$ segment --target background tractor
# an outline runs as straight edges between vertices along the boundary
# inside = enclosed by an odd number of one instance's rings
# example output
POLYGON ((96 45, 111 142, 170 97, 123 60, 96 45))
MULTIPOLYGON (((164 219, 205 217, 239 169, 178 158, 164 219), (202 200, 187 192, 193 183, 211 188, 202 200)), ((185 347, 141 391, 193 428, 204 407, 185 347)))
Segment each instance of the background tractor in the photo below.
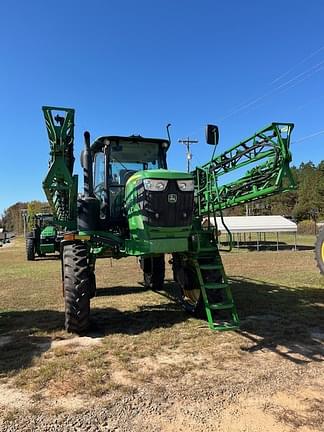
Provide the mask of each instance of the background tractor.
POLYGON ((52 214, 44 213, 38 213, 27 217, 28 224, 32 229, 26 233, 26 252, 27 260, 34 260, 36 255, 42 257, 49 253, 52 254, 56 252, 60 252, 60 243, 63 238, 62 233, 57 228, 54 223, 54 219, 52 214))
POLYGON ((14 236, 14 233, 12 232, 7 232, 4 228, 0 228, 0 247, 1 247, 7 243, 10 243, 10 239, 14 236))
MULTIPOLYGON (((65 229, 61 247, 62 274, 65 305, 65 326, 67 331, 81 333, 88 329, 90 314, 90 300, 96 293, 95 270, 96 258, 107 257, 118 259, 129 256, 139 257, 146 287, 155 290, 163 289, 165 266, 165 254, 170 254, 174 279, 179 287, 179 302, 190 313, 207 318, 211 329, 228 330, 237 328, 239 320, 229 284, 224 269, 218 246, 217 227, 211 225, 210 220, 227 208, 292 189, 295 185, 289 167, 291 156, 289 151, 290 135, 294 124, 273 123, 218 156, 213 156, 209 162, 190 173, 167 170, 167 154, 171 139, 145 138, 139 135, 125 136, 106 135, 95 139, 91 145, 89 132, 84 133, 85 148, 80 156, 84 174, 84 192, 78 196, 78 177, 73 174, 74 110, 65 108, 43 107, 43 111, 50 144, 50 159, 49 170, 43 183, 43 187, 57 224, 65 229), (218 183, 222 176, 245 167, 250 169, 236 181, 218 183)), ((218 127, 209 124, 206 129, 207 143, 216 147, 218 140, 218 127)))

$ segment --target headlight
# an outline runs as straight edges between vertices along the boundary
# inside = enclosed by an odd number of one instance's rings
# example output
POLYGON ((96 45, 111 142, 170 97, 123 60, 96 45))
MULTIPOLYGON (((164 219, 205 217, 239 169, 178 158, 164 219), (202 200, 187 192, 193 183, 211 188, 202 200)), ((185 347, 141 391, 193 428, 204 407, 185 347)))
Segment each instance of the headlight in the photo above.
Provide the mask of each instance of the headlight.
POLYGON ((180 190, 183 191, 193 191, 194 189, 194 181, 192 180, 177 180, 177 184, 180 190))
POLYGON ((152 191, 163 191, 166 189, 168 182, 167 180, 149 179, 145 179, 143 180, 144 188, 145 190, 152 191))

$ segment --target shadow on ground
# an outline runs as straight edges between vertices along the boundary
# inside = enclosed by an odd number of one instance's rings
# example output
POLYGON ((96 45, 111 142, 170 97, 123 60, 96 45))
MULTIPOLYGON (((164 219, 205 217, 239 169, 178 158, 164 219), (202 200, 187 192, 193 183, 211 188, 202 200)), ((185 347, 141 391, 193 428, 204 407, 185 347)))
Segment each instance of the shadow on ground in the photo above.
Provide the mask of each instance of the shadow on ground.
POLYGON ((53 331, 61 329, 63 321, 63 313, 58 311, 48 310, 33 311, 29 310, 27 311, 9 311, 0 313, 0 377, 5 374, 27 367, 32 363, 33 358, 50 349, 52 339, 50 335, 41 335, 42 332, 49 333, 53 331))
MULTIPOLYGON (((248 348, 242 346, 241 349, 253 353, 268 350, 272 351, 286 359, 300 364, 323 359, 324 351, 324 289, 308 288, 290 288, 233 276, 230 280, 241 321, 241 328, 237 332, 250 341, 248 348)), ((29 310, 27 311, 11 311, 0 313, 0 376, 29 366, 35 357, 50 348, 53 339, 51 333, 62 330, 64 323, 64 312, 52 310, 29 310)), ((87 335, 97 337, 118 334, 136 335, 159 328, 169 328, 190 318, 181 308, 174 299, 176 292, 175 284, 167 282, 163 291, 158 293, 166 299, 165 303, 140 306, 135 310, 122 311, 114 308, 94 308, 91 313, 92 327, 87 335)), ((140 292, 145 288, 135 287, 121 287, 121 293, 115 288, 103 288, 101 294, 109 296, 140 292)), ((209 332, 213 338, 215 333, 209 332)))
POLYGON ((310 361, 323 361, 324 351, 324 289, 301 287, 294 288, 276 285, 261 281, 238 277, 231 277, 230 281, 241 322, 239 333, 252 342, 252 346, 246 350, 252 353, 262 350, 270 350, 287 359, 299 364, 306 363, 310 361))
MULTIPOLYGON (((121 311, 117 309, 109 308, 94 308, 91 313, 92 321, 92 329, 90 333, 96 336, 105 336, 114 333, 120 333, 133 335, 159 328, 166 328, 171 327, 176 324, 187 320, 190 316, 186 314, 177 302, 178 287, 172 281, 166 280, 163 291, 155 292, 160 296, 165 298, 166 302, 159 304, 147 305, 140 306, 138 310, 134 311, 121 311)), ((106 296, 115 296, 136 294, 149 291, 145 286, 121 286, 119 287, 99 288, 97 291, 97 297, 106 296)))
POLYGON ((114 286, 116 287, 102 288, 98 288, 96 294, 97 297, 108 296, 106 297, 113 296, 117 296, 140 293, 148 291, 147 287, 141 286, 114 286))
MULTIPOLYGON (((34 358, 40 355, 51 347, 52 338, 51 333, 63 330, 64 322, 64 312, 52 310, 30 310, 26 311, 10 311, 0 313, 0 377, 10 372, 14 372, 31 365, 34 358)), ((166 290, 160 293, 168 299, 165 303, 142 306, 136 310, 130 310, 122 311, 111 307, 99 308, 93 308, 91 312, 91 325, 89 331, 83 336, 102 337, 112 334, 123 334, 134 335, 160 328, 168 328, 178 323, 185 321, 190 318, 175 301, 170 301, 171 296, 167 292, 171 284, 165 283, 166 290)), ((139 292, 145 288, 138 287, 120 287, 124 294, 139 292)), ((102 289, 101 295, 120 295, 116 288, 102 289)))

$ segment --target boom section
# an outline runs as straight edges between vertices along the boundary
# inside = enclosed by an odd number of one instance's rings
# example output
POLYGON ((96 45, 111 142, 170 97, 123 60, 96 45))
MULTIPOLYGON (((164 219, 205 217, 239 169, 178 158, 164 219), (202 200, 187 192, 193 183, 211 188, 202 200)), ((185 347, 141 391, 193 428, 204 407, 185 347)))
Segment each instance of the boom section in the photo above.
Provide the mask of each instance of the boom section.
POLYGON ((43 188, 57 223, 69 229, 74 229, 76 223, 78 176, 73 174, 74 158, 73 152, 74 140, 74 109, 44 106, 42 108, 43 112, 50 145, 50 156, 48 172, 43 182, 43 188))
POLYGON ((289 165, 291 161, 291 154, 289 150, 291 132, 294 126, 292 123, 271 123, 271 124, 218 156, 213 157, 210 162, 194 170, 197 206, 197 215, 202 216, 207 216, 216 211, 229 208, 258 199, 268 197, 274 194, 290 190, 295 188, 295 183, 289 165), (233 172, 244 168, 249 167, 247 171, 237 179, 233 180, 235 176, 233 172), (223 180, 226 173, 232 180, 226 184, 223 180))

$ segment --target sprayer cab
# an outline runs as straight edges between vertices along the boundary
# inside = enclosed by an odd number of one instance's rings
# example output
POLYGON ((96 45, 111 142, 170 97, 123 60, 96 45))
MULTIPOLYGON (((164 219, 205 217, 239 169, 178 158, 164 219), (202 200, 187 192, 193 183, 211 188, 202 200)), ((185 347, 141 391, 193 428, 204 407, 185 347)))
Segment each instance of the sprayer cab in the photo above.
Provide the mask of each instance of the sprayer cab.
POLYGON ((126 246, 130 254, 156 253, 165 252, 174 250, 177 239, 183 239, 179 246, 182 251, 188 248, 187 240, 191 226, 193 213, 193 192, 194 188, 192 175, 186 173, 167 170, 166 154, 170 144, 169 140, 136 136, 104 136, 96 139, 90 147, 88 133, 85 137, 85 149, 82 153, 81 160, 84 171, 85 195, 79 202, 79 228, 86 231, 97 229, 122 231, 125 235, 126 246), (170 231, 173 243, 171 247, 163 239, 170 238, 170 231), (87 223, 90 213, 92 218, 87 223))
POLYGON ((91 146, 86 146, 82 155, 84 171, 85 187, 90 193, 91 196, 97 199, 100 204, 100 218, 101 224, 104 229, 116 224, 126 224, 126 215, 124 206, 125 202, 125 187, 129 178, 138 171, 156 169, 166 169, 166 152, 169 146, 168 142, 164 140, 153 139, 149 139, 138 136, 125 137, 119 136, 104 136, 96 139, 91 146), (90 163, 92 164, 91 170, 90 163))

